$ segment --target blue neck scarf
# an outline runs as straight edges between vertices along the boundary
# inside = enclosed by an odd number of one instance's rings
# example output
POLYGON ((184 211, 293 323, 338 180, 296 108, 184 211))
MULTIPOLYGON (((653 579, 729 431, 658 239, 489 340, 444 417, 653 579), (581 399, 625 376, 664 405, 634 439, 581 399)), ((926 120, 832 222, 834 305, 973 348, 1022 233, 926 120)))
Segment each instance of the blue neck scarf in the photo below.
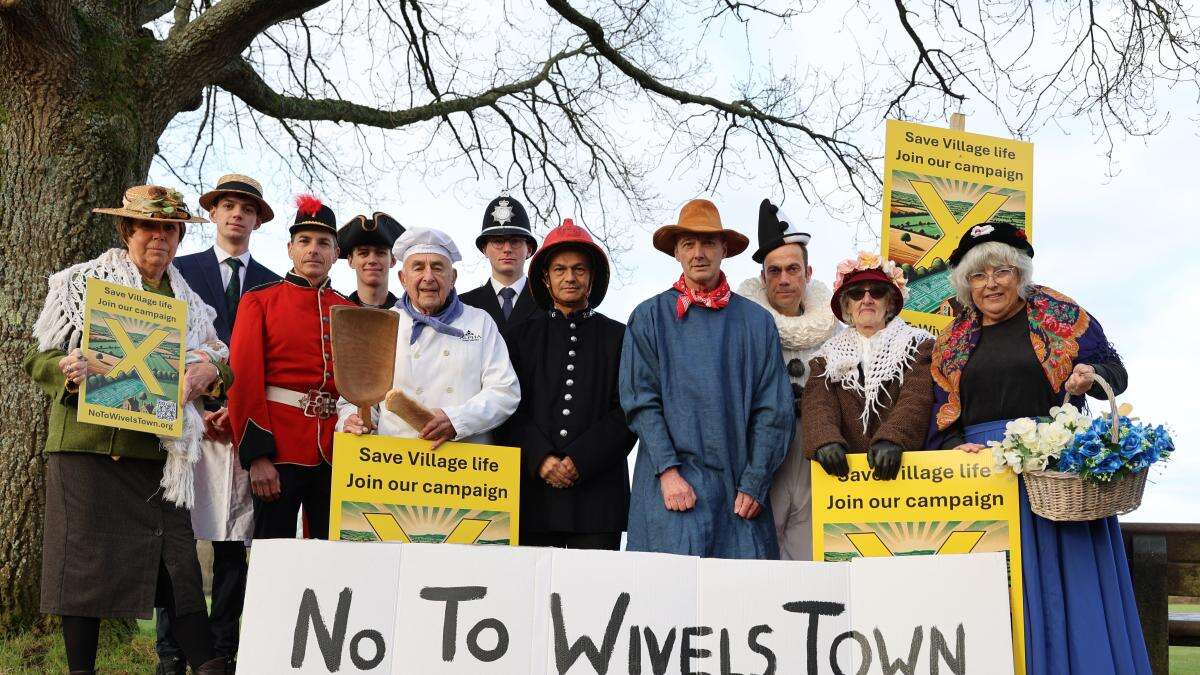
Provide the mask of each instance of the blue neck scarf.
POLYGON ((417 310, 413 305, 409 296, 405 294, 402 305, 404 310, 414 323, 410 339, 410 345, 416 342, 424 328, 428 326, 439 333, 456 337, 464 336, 464 331, 449 325, 463 313, 463 305, 456 292, 452 288, 445 307, 441 312, 435 315, 426 315, 417 310))

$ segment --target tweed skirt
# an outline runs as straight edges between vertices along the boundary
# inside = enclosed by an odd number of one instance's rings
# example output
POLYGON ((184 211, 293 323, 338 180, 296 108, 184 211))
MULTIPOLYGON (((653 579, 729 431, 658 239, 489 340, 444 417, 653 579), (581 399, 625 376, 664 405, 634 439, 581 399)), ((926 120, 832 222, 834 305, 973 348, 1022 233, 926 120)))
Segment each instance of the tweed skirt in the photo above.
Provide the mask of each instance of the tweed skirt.
POLYGON ((189 511, 162 500, 159 484, 164 464, 159 461, 114 458, 100 454, 57 452, 49 454, 47 463, 40 608, 46 614, 109 618, 151 618, 154 606, 174 605, 177 615, 185 615, 206 609, 189 511))

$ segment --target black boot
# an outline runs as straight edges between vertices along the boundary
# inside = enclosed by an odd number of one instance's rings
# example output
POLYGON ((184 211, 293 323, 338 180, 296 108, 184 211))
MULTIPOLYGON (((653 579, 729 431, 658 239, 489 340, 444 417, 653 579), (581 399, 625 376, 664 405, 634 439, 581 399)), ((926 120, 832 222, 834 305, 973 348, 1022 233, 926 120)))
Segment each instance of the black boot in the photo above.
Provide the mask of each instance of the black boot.
POLYGON ((227 657, 217 657, 202 664, 198 670, 194 671, 196 675, 226 675, 231 672, 228 668, 229 663, 227 657))
POLYGON ((182 657, 174 656, 164 656, 160 658, 155 675, 186 675, 187 667, 186 661, 182 657))

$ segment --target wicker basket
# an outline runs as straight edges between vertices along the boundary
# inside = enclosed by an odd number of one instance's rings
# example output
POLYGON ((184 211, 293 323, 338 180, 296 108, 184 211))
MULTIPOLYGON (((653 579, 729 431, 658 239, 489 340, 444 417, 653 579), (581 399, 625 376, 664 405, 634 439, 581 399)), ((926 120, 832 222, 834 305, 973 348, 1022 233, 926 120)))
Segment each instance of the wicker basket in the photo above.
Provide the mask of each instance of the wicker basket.
MULTIPOLYGON (((1140 506, 1149 469, 1106 483, 1100 483, 1087 480, 1077 474, 1054 471, 1032 471, 1025 474, 1024 484, 1031 510, 1040 517, 1055 521, 1090 521, 1130 513, 1140 506)), ((1107 395, 1113 420, 1111 441, 1119 444, 1118 408, 1113 391, 1104 379, 1096 374, 1095 378, 1107 395)))

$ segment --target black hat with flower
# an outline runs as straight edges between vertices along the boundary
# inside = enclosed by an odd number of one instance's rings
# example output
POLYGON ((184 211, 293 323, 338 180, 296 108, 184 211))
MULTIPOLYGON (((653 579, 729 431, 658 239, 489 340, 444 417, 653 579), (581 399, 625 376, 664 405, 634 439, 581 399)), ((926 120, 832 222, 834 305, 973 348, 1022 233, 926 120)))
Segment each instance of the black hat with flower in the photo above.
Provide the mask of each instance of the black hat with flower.
POLYGON ((958 245, 949 258, 949 265, 953 267, 959 263, 970 249, 980 244, 993 241, 1009 245, 1022 251, 1032 259, 1034 250, 1024 229, 1000 221, 989 221, 969 228, 962 236, 958 245))

